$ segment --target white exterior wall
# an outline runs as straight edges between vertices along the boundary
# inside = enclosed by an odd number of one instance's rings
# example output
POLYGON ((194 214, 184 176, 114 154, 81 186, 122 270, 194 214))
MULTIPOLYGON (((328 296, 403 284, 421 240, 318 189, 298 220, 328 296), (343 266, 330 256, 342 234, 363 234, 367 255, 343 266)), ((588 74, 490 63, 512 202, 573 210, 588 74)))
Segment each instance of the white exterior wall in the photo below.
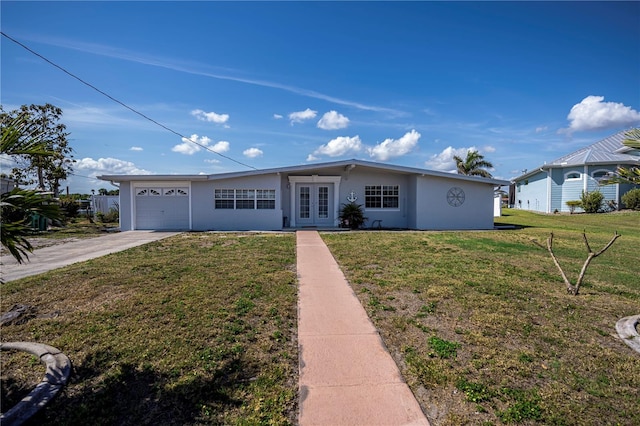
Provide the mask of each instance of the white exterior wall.
POLYGON ((278 230, 294 224, 291 215, 296 208, 296 186, 308 181, 330 184, 334 191, 330 208, 335 215, 333 222, 326 224, 321 220, 310 224, 301 222, 298 226, 337 226, 340 207, 350 202, 349 198, 356 196, 356 204, 362 205, 367 221, 364 227, 378 226, 385 228, 436 230, 443 229, 493 229, 494 185, 461 179, 455 176, 434 176, 362 166, 343 166, 301 170, 294 173, 279 172, 240 176, 222 179, 178 179, 171 181, 124 181, 120 183, 120 225, 122 230, 141 229, 135 225, 137 220, 146 220, 145 226, 153 225, 153 220, 165 218, 159 213, 168 214, 183 223, 184 215, 176 216, 180 212, 188 212, 188 225, 179 228, 200 231, 212 230, 231 231, 256 230, 278 230), (275 209, 215 209, 215 193, 216 189, 236 190, 241 189, 251 189, 276 190, 275 209), (155 200, 141 200, 144 210, 136 211, 137 193, 140 188, 169 187, 188 187, 188 202, 177 203, 167 199, 156 206, 155 200), (391 186, 398 185, 398 208, 366 208, 365 186, 391 186), (465 202, 458 207, 453 207, 447 203, 447 193, 452 186, 465 190, 465 202), (180 209, 171 212, 172 206, 180 209))
POLYGON ((424 230, 453 230, 482 229, 493 229, 494 224, 493 209, 494 190, 493 185, 435 177, 426 176, 417 178, 417 196, 416 228, 424 230), (447 201, 447 193, 453 187, 461 188, 465 194, 465 199, 463 204, 457 207, 451 206, 447 201))
POLYGON ((281 196, 282 196, 280 176, 275 174, 257 176, 192 183, 192 212, 193 216, 192 225, 194 230, 221 230, 226 231, 237 230, 278 230, 282 228, 283 216, 281 196), (275 210, 251 209, 244 210, 226 209, 215 209, 214 194, 215 189, 272 189, 276 190, 275 210))
POLYGON ((349 203, 347 198, 353 191, 357 198, 355 203, 363 206, 364 215, 368 218, 365 227, 371 226, 374 221, 381 220, 381 226, 385 228, 409 228, 408 215, 410 188, 409 184, 410 176, 396 173, 369 170, 361 168, 355 168, 350 174, 347 179, 343 179, 340 186, 339 206, 338 211, 343 204, 349 203), (369 185, 398 185, 399 192, 398 209, 367 209, 365 203, 365 186, 369 185))

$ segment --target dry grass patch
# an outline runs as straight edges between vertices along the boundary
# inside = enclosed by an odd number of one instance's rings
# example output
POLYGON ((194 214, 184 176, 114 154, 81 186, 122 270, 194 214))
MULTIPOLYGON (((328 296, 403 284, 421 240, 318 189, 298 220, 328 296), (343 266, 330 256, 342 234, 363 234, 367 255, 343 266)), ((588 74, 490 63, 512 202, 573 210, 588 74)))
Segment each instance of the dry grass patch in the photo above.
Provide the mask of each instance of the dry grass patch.
MULTIPOLYGON (((40 313, 57 311, 60 315, 52 319, 36 318, 24 324, 2 327, 3 341, 37 341, 59 348, 72 360, 74 368, 71 384, 34 422, 38 424, 83 424, 90 420, 94 424, 295 424, 297 405, 297 367, 295 241, 293 234, 226 234, 192 233, 185 234, 65 268, 3 285, 1 306, 3 313, 16 303, 35 305, 40 313)), ((25 381, 31 360, 3 354, 2 376, 3 410, 7 400, 30 388, 25 381)))
POLYGON ((637 354, 616 338, 615 323, 621 317, 640 313, 640 266, 638 259, 640 214, 549 216, 510 210, 501 220, 526 227, 515 231, 483 232, 375 232, 322 234, 379 331, 433 425, 488 424, 542 424, 629 425, 640 424, 640 372, 637 354), (609 251, 594 261, 588 272, 579 296, 568 295, 549 254, 532 243, 532 238, 543 242, 552 230, 556 237, 556 253, 571 278, 575 279, 586 256, 581 235, 585 229, 592 247, 599 248, 609 241, 616 229, 622 235, 609 251))

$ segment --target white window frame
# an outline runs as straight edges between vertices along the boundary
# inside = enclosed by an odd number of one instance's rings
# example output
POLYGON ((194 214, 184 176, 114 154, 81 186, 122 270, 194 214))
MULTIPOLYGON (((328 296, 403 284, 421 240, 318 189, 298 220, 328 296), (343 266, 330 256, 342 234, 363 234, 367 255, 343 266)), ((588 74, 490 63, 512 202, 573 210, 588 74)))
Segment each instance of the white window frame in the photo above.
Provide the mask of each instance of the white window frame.
POLYGON ((567 172, 564 177, 564 180, 567 181, 577 181, 582 180, 582 174, 581 172, 571 171, 572 172, 567 172), (570 177, 571 175, 575 175, 573 174, 577 174, 577 177, 570 177))
POLYGON ((214 210, 275 210, 276 198, 276 189, 254 189, 214 188, 214 210), (217 200, 224 201, 231 201, 233 204, 233 208, 229 207, 216 207, 217 200), (246 207, 238 207, 239 203, 246 207), (253 207, 248 207, 251 203, 253 207), (253 201, 249 204, 247 201, 253 201), (269 207, 264 207, 266 205, 269 207))
POLYGON ((364 193, 365 201, 365 210, 372 211, 400 211, 400 185, 393 185, 365 185, 364 193), (367 207, 367 197, 376 197, 378 196, 367 195, 367 188, 373 188, 380 188, 380 207, 367 207), (385 197, 390 198, 392 197, 397 198, 397 207, 384 207, 384 201, 385 197), (398 193, 395 195, 385 195, 385 187, 387 188, 391 187, 398 193))

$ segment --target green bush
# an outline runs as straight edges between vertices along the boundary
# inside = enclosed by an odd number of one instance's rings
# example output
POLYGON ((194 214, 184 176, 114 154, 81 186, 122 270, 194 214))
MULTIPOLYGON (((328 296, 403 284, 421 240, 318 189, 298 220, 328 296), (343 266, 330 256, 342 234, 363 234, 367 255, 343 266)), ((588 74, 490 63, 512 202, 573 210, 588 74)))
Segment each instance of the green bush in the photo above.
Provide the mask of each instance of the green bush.
POLYGON ((565 203, 569 209, 569 210, 572 215, 575 211, 575 209, 582 206, 582 201, 578 200, 570 200, 565 203))
POLYGON ((604 200, 604 196, 601 192, 597 191, 589 192, 583 191, 581 195, 581 202, 583 210, 587 213, 596 213, 600 211, 604 200))
POLYGON ((621 199, 624 204, 626 208, 634 210, 640 210, 640 187, 627 192, 623 195, 622 195, 621 199))
POLYGON ((640 188, 636 189, 633 189, 629 191, 622 195, 621 199, 627 208, 635 210, 640 210, 640 188))
POLYGON ((110 208, 109 212, 105 214, 101 212, 96 212, 96 216, 99 221, 103 223, 114 223, 119 222, 119 210, 114 208, 110 208))

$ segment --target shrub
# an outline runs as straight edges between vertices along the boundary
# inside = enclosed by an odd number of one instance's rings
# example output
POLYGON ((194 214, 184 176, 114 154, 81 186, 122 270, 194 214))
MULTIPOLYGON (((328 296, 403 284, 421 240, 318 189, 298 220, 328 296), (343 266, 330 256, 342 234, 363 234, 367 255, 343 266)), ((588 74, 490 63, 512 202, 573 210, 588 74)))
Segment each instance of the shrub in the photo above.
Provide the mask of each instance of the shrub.
POLYGON ((582 201, 578 200, 570 200, 565 203, 569 209, 569 210, 572 215, 575 211, 575 209, 582 206, 582 201))
POLYGON ((77 217, 80 209, 80 204, 76 201, 72 200, 66 201, 66 200, 61 202, 60 207, 65 217, 69 219, 77 217))
POLYGON ((119 210, 114 208, 110 208, 109 212, 105 214, 101 212, 96 212, 96 216, 100 222, 105 223, 112 223, 119 222, 119 210))
POLYGON ((354 203, 347 204, 343 204, 341 209, 339 218, 342 225, 351 229, 358 229, 364 224, 367 219, 363 213, 362 206, 354 203))
POLYGON ((640 210, 640 188, 636 189, 633 189, 629 191, 622 195, 621 199, 627 208, 635 210, 640 210))
POLYGON ((581 195, 581 203, 583 210, 587 213, 596 213, 601 210, 602 204, 604 199, 604 195, 598 191, 589 192, 583 191, 581 195))

